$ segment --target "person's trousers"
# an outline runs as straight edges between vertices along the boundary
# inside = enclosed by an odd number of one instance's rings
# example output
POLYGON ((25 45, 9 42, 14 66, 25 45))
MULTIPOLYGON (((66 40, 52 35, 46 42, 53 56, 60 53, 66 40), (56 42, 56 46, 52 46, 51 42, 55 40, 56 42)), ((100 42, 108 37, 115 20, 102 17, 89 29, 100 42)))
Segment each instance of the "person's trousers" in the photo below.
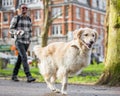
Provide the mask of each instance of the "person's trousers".
POLYGON ((13 70, 13 76, 17 76, 22 62, 24 70, 24 71, 26 75, 26 77, 31 76, 31 74, 29 70, 29 66, 27 62, 27 54, 26 53, 28 49, 29 45, 30 44, 26 44, 22 43, 16 41, 15 44, 18 51, 18 56, 17 61, 13 70))

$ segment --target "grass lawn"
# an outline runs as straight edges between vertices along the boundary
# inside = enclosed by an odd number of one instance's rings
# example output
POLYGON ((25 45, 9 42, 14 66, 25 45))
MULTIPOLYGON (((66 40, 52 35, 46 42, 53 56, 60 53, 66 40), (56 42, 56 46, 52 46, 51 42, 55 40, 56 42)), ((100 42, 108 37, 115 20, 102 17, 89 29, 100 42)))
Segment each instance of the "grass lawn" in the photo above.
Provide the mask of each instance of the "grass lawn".
POLYGON ((84 68, 80 75, 72 77, 73 78, 69 78, 69 82, 72 83, 95 83, 99 78, 102 73, 104 68, 104 64, 95 64, 93 65, 89 65, 88 67, 84 68))
MULTIPOLYGON (((98 79, 103 71, 104 67, 104 64, 100 63, 102 64, 97 64, 87 66, 89 67, 84 68, 84 69, 81 74, 77 76, 69 77, 68 82, 71 83, 79 84, 82 83, 95 83, 98 79)), ((0 69, 0 77, 10 78, 12 73, 12 68, 13 70, 14 65, 10 64, 9 63, 6 69, 0 69)), ((37 80, 37 82, 44 82, 44 80, 42 76, 40 74, 38 68, 30 66, 31 70, 30 68, 33 78, 34 76, 37 80)), ((19 74, 18 73, 19 78, 24 79, 25 79, 25 75, 23 71, 23 68, 21 68, 19 74)))

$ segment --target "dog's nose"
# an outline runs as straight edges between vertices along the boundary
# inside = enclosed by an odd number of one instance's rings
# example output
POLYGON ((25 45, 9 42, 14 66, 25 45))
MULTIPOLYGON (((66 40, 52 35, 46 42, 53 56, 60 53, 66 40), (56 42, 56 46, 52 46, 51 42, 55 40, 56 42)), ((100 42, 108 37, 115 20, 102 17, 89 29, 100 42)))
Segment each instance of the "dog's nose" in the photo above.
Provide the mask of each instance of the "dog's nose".
POLYGON ((90 44, 93 44, 94 42, 95 41, 90 41, 90 44))

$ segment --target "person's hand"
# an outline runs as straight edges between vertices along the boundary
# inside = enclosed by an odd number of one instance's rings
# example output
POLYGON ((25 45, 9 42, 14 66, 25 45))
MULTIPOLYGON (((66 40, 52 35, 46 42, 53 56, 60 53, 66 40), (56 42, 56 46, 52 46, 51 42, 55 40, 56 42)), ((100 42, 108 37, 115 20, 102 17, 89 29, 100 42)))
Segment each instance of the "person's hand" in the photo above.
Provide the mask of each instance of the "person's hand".
POLYGON ((18 30, 17 33, 17 35, 23 35, 24 33, 24 31, 22 30, 18 30))

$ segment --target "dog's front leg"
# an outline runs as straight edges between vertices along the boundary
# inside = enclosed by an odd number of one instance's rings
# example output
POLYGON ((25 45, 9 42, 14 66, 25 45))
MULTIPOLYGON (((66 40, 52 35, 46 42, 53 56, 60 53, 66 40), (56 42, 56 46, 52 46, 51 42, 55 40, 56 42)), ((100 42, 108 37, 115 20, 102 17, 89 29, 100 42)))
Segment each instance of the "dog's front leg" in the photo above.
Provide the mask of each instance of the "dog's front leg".
POLYGON ((44 76, 45 81, 48 87, 49 89, 50 87, 50 90, 54 91, 55 89, 53 85, 50 80, 50 77, 45 76, 47 77, 44 76))
POLYGON ((67 81, 67 75, 66 75, 64 76, 63 76, 62 80, 62 84, 61 93, 63 94, 67 94, 66 89, 67 91, 67 83, 68 79, 67 81))

